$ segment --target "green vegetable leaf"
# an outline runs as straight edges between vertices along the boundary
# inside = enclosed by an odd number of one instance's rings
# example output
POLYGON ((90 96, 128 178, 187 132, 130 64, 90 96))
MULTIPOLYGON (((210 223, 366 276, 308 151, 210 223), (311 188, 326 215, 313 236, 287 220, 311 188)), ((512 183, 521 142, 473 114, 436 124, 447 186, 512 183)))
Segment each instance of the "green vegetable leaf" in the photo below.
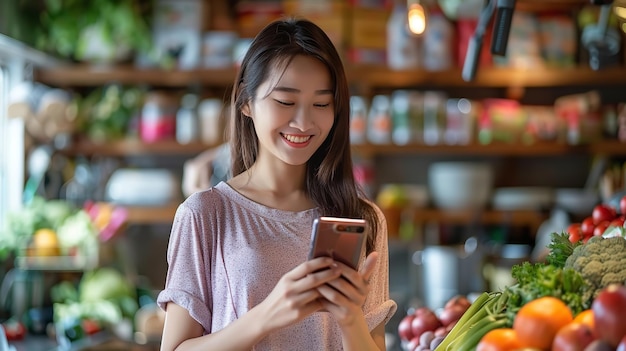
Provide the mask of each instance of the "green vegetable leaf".
POLYGON ((557 233, 556 232, 551 235, 552 240, 548 246, 549 249, 549 253, 546 259, 547 263, 556 267, 563 268, 568 257, 572 254, 574 249, 578 246, 582 244, 582 242, 572 243, 569 240, 569 234, 565 232, 557 233))

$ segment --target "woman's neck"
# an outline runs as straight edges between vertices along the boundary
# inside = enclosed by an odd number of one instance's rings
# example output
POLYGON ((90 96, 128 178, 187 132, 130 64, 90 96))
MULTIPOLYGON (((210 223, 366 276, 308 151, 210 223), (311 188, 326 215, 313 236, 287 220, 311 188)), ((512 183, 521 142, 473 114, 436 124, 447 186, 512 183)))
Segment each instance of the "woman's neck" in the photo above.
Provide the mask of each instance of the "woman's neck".
POLYGON ((316 206, 308 198, 305 189, 305 183, 306 165, 293 166, 280 162, 259 162, 258 161, 248 170, 230 180, 229 184, 241 194, 254 201, 270 207, 280 209, 292 211, 300 211, 310 209, 316 206))

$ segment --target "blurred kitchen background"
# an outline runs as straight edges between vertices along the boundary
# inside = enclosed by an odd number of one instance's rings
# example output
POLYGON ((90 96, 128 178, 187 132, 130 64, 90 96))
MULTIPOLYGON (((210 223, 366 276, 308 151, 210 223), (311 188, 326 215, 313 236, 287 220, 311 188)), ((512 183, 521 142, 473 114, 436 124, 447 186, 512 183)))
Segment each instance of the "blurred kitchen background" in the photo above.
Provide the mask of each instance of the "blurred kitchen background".
POLYGON ((439 309, 451 296, 498 289, 510 283, 509 268, 520 261, 541 260, 546 236, 590 215, 593 207, 624 193, 626 180, 626 54, 624 47, 626 1, 555 0, 515 0, 506 55, 491 54, 492 22, 487 22, 474 78, 461 77, 469 42, 476 32, 487 0, 296 0, 252 1, 204 0, 36 0, 1 2, 0 9, 0 153, 0 319, 7 330, 22 322, 25 328, 18 340, 47 340, 51 344, 77 345, 104 328, 136 347, 157 348, 162 314, 154 308, 154 298, 165 282, 167 241, 176 206, 193 190, 224 178, 223 148, 229 94, 239 61, 253 37, 268 21, 287 15, 303 16, 323 26, 343 56, 352 90, 351 136, 356 178, 387 215, 390 243, 390 291, 400 308, 389 325, 390 349, 398 349, 397 324, 408 311, 421 305, 439 309), (409 31, 409 8, 417 11, 412 23, 426 23, 422 34, 409 31), (83 296, 82 289, 100 290, 104 286, 116 286, 99 294, 83 296), (65 322, 52 324, 52 302, 63 301, 53 317, 65 322), (85 313, 85 299, 99 307, 85 313), (90 328, 83 319, 106 321, 90 328), (113 296, 113 306, 100 302, 113 296))

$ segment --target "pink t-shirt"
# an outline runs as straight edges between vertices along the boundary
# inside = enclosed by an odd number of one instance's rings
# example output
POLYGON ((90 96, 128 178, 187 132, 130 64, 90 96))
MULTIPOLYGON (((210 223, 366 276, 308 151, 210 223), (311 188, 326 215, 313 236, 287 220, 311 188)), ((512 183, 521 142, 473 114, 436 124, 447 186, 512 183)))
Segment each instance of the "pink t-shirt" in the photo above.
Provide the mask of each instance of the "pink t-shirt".
MULTIPOLYGON (((237 192, 223 181, 211 189, 193 194, 180 205, 174 219, 167 255, 168 267, 165 289, 158 294, 157 302, 164 310, 167 302, 173 302, 188 310, 191 316, 203 326, 206 334, 219 331, 265 299, 283 275, 307 259, 310 244, 312 221, 320 215, 317 209, 294 212, 270 208, 250 200, 237 192)), ((269 335, 255 346, 253 350, 342 350, 340 330, 329 312, 317 312, 301 321, 269 335)), ((363 307, 370 330, 381 323, 387 323, 398 307, 389 297, 388 270, 388 249, 386 225, 383 214, 379 212, 380 223, 376 249, 380 254, 377 268, 370 280, 370 292, 363 307)))

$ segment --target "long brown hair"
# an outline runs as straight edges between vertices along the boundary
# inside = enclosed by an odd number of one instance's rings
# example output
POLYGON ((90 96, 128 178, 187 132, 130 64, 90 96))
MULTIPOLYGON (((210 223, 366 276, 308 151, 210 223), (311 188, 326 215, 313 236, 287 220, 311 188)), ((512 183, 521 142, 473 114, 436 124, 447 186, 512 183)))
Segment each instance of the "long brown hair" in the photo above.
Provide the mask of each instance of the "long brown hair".
POLYGON ((258 140, 252 119, 242 113, 243 106, 253 101, 258 87, 270 77, 271 69, 284 69, 295 55, 306 55, 320 60, 328 69, 334 89, 334 124, 327 138, 307 162, 306 169, 305 191, 323 215, 357 218, 364 218, 368 223, 370 229, 366 246, 367 253, 373 251, 376 233, 378 232, 378 217, 374 208, 364 200, 363 192, 354 179, 349 136, 350 102, 350 94, 344 68, 339 54, 331 41, 321 28, 308 20, 291 18, 270 23, 256 36, 244 57, 232 91, 231 135, 232 173, 235 176, 249 169, 257 159, 259 147, 258 140))

